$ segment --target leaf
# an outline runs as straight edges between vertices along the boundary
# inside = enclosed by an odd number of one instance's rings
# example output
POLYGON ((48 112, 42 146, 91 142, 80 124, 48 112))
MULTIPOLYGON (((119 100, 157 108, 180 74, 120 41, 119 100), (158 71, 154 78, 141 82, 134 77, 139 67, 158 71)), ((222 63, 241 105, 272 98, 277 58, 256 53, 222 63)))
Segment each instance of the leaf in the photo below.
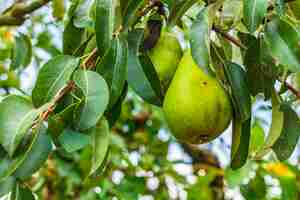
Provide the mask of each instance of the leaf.
POLYGON ((205 8, 201 10, 193 24, 191 28, 190 35, 190 41, 192 56, 195 61, 199 67, 207 73, 211 73, 210 70, 209 66, 210 50, 210 31, 209 18, 208 14, 209 12, 209 8, 205 7, 205 8))
POLYGON ((95 15, 94 9, 95 7, 94 0, 78 0, 78 4, 75 11, 74 10, 73 21, 75 27, 80 28, 84 28, 93 29, 95 26, 93 19, 95 15))
POLYGON ((45 129, 44 131, 39 134, 38 134, 37 138, 29 152, 28 152, 26 157, 22 163, 18 167, 14 174, 15 177, 22 180, 28 178, 34 173, 45 163, 48 158, 48 156, 52 150, 52 147, 51 138, 47 135, 45 129))
POLYGON ((256 121, 251 129, 250 145, 249 148, 249 155, 254 155, 261 149, 264 144, 265 136, 264 131, 260 124, 256 121))
POLYGON ((275 0, 275 9, 277 13, 279 16, 283 16, 285 14, 286 10, 285 0, 275 0))
POLYGON ((48 122, 48 131, 54 139, 56 141, 55 139, 62 133, 65 128, 73 123, 74 119, 74 111, 78 106, 80 104, 76 103, 73 103, 65 108, 64 110, 54 115, 49 117, 48 122))
POLYGON ((291 71, 296 72, 300 69, 300 47, 299 49, 300 34, 299 30, 295 29, 297 28, 287 20, 283 19, 275 18, 270 22, 266 25, 265 32, 265 40, 269 48, 271 54, 275 60, 284 66, 291 71))
POLYGON ((282 196, 281 194, 282 199, 287 200, 293 200, 298 199, 299 195, 298 194, 298 190, 299 188, 297 184, 297 180, 294 178, 289 178, 279 177, 279 180, 282 191, 282 196))
POLYGON ((173 6, 171 8, 167 23, 169 27, 171 27, 175 26, 184 14, 195 4, 201 1, 197 0, 182 0, 184 1, 179 1, 175 2, 173 6))
POLYGON ((22 150, 24 150, 22 154, 18 155, 15 157, 11 158, 8 156, 6 156, 0 160, 0 182, 4 180, 8 177, 12 175, 18 168, 24 162, 31 151, 34 145, 36 145, 37 137, 38 139, 39 134, 45 133, 46 130, 42 123, 43 123, 40 119, 35 126, 35 128, 31 129, 31 139, 27 147, 22 150))
POLYGON ((12 177, 9 177, 5 180, 1 182, 0 183, 0 198, 5 195, 9 193, 13 188, 15 184, 16 181, 14 177, 10 176, 12 177))
POLYGON ((92 164, 90 172, 90 175, 96 172, 98 169, 102 164, 106 156, 110 142, 110 135, 109 128, 107 120, 103 118, 100 121, 96 126, 96 127, 91 130, 92 142, 93 155, 92 158, 92 164))
POLYGON ((243 44, 249 48, 245 51, 244 64, 246 67, 246 74, 249 85, 249 89, 252 95, 255 96, 260 93, 264 94, 266 99, 270 98, 271 94, 271 90, 275 82, 277 75, 278 68, 272 63, 272 59, 268 53, 263 42, 262 38, 256 39, 253 35, 243 33, 239 33, 239 36, 243 38, 248 41, 243 44))
POLYGON ((243 122, 249 119, 251 114, 251 99, 246 78, 246 75, 244 70, 238 64, 227 62, 225 65, 225 74, 230 85, 231 89, 231 95, 235 110, 238 118, 243 122))
POLYGON ((35 198, 31 190, 30 189, 21 187, 19 184, 17 184, 12 192, 12 194, 10 196, 10 200, 35 200, 35 198))
POLYGON ((88 54, 92 52, 95 47, 96 49, 96 43, 95 45, 90 51, 86 52, 86 50, 91 46, 89 46, 93 39, 94 40, 95 40, 95 36, 92 34, 83 42, 82 43, 82 44, 74 51, 73 56, 78 57, 85 55, 83 54, 88 54))
POLYGON ((250 139, 251 125, 251 118, 250 118, 244 122, 241 122, 239 118, 235 118, 233 122, 232 146, 231 149, 231 168, 236 169, 240 168, 245 165, 247 161, 249 150, 250 139))
POLYGON ((265 199, 267 192, 267 186, 264 180, 263 176, 258 173, 257 173, 254 179, 251 179, 249 183, 244 185, 241 185, 241 192, 245 199, 265 199))
POLYGON ((145 0, 129 0, 129 2, 124 12, 123 16, 123 26, 125 30, 131 29, 130 28, 136 21, 139 16, 138 15, 138 11, 144 6, 147 1, 145 0))
MULTIPOLYGON (((300 11, 299 13, 300 8, 300 4, 299 0, 293 0, 295 1, 290 1, 287 3, 288 7, 291 12, 292 13, 288 13, 293 15, 292 16, 297 20, 300 20, 300 13, 299 15, 300 11)), ((280 0, 283 1, 285 0, 280 0)))
POLYGON ((71 19, 66 26, 63 32, 63 53, 66 55, 73 55, 73 54, 76 50, 80 46, 82 41, 84 37, 84 29, 75 27, 73 20, 73 18, 71 18, 71 19))
POLYGON ((26 134, 33 124, 35 120, 39 115, 41 113, 47 109, 49 105, 47 104, 39 109, 34 109, 32 103, 26 98, 21 96, 13 95, 9 95, 1 101, 0 106, 0 142, 6 151, 12 156, 26 134))
POLYGON ((96 0, 96 11, 95 28, 97 45, 99 52, 100 50, 101 55, 105 55, 107 50, 110 48, 112 40, 114 28, 114 19, 115 15, 114 10, 115 9, 114 5, 113 0, 96 0))
POLYGON ((238 169, 234 170, 230 168, 230 167, 226 169, 224 177, 225 177, 226 183, 227 183, 229 188, 233 189, 241 185, 245 179, 246 178, 248 178, 250 173, 252 172, 255 165, 256 164, 252 161, 247 160, 249 161, 242 167, 238 169))
POLYGON ((19 36, 16 36, 15 39, 15 45, 12 54, 12 59, 11 57, 12 62, 9 69, 14 70, 22 66, 22 67, 26 67, 31 63, 32 53, 32 45, 30 40, 25 34, 19 33, 19 36))
POLYGON ((35 86, 32 92, 32 96, 33 104, 37 107, 42 105, 45 103, 50 101, 57 93, 62 88, 67 84, 74 70, 78 67, 79 63, 79 59, 74 57, 65 55, 61 55, 53 58, 44 65, 39 72, 35 86))
POLYGON ((129 33, 128 42, 129 47, 128 58, 128 64, 127 62, 128 70, 128 82, 129 84, 137 94, 150 103, 157 105, 162 105, 162 91, 157 73, 154 67, 149 58, 144 54, 140 55, 139 49, 142 39, 143 34, 143 30, 137 29, 129 33))
POLYGON ((255 32, 256 30, 262 22, 266 14, 267 14, 268 0, 244 0, 244 22, 246 26, 251 33, 255 32))
POLYGON ((107 107, 109 100, 109 90, 107 85, 104 79, 98 74, 96 72, 84 70, 79 70, 74 73, 74 80, 76 84, 82 91, 85 97, 83 102, 82 109, 80 112, 80 116, 77 125, 80 130, 85 130, 90 128, 96 125, 96 124, 102 116, 107 107))
POLYGON ((284 114, 280 108, 281 107, 280 98, 276 92, 274 88, 272 90, 272 99, 271 97, 272 103, 272 117, 271 126, 269 130, 268 135, 264 144, 260 151, 257 154, 258 157, 261 157, 265 155, 275 143, 278 139, 280 136, 283 129, 284 119, 284 114))
POLYGON ((35 46, 41 48, 51 55, 53 57, 58 55, 62 53, 53 43, 52 41, 52 37, 51 32, 50 34, 47 28, 45 31, 38 34, 37 37, 37 44, 36 42, 35 46))
POLYGON ((109 108, 112 108, 116 103, 122 93, 122 91, 125 85, 125 82, 127 78, 127 65, 128 45, 127 43, 124 39, 120 38, 116 38, 113 42, 111 48, 97 66, 97 72, 101 74, 106 81, 110 89, 110 99, 109 108))
POLYGON ((281 104, 281 110, 283 111, 284 115, 284 119, 282 131, 280 136, 273 146, 272 148, 273 150, 276 154, 279 160, 282 161, 287 160, 292 154, 298 142, 298 141, 300 134, 300 128, 299 119, 296 112, 288 105, 287 104, 283 104, 282 106, 281 104))
POLYGON ((126 82, 125 85, 123 89, 122 88, 122 93, 121 95, 113 107, 105 114, 109 123, 109 126, 112 127, 116 123, 120 116, 121 115, 123 102, 125 99, 127 95, 128 89, 128 85, 126 82))
POLYGON ((69 153, 72 153, 81 149, 88 145, 90 141, 90 137, 87 135, 77 132, 73 131, 69 129, 65 129, 58 139, 63 148, 69 153))
POLYGON ((53 0, 52 3, 52 8, 53 10, 52 15, 58 20, 62 20, 64 16, 65 13, 64 2, 63 0, 53 0))

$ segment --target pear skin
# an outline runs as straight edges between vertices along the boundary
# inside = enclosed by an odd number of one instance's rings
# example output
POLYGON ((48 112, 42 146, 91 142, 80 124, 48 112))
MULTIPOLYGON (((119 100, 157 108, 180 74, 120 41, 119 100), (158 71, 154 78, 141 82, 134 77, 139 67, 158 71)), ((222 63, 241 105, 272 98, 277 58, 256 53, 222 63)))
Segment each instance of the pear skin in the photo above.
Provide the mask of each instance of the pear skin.
POLYGON ((185 52, 185 53, 180 63, 164 99, 163 108, 164 114, 169 127, 173 135, 180 141, 195 144, 200 144, 208 142, 219 136, 229 125, 232 118, 232 108, 230 100, 226 92, 216 78, 207 75, 197 66, 191 55, 190 50, 185 52))
POLYGON ((160 80, 163 91, 163 93, 165 93, 176 71, 178 65, 181 59, 182 55, 183 54, 182 49, 178 40, 173 34, 169 32, 163 31, 158 41, 154 47, 150 50, 148 54, 152 62, 160 80))

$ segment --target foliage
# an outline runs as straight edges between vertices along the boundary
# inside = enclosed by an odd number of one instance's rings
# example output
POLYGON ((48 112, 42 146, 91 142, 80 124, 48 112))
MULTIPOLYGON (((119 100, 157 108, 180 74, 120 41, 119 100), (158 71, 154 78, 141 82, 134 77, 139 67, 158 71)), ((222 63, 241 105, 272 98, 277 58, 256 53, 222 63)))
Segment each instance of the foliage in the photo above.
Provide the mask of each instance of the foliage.
MULTIPOLYGON (((211 200, 229 198, 227 191, 237 188, 245 199, 274 199, 295 200, 300 198, 300 173, 299 166, 292 165, 288 160, 297 147, 300 130, 297 112, 299 108, 300 31, 299 10, 300 0, 82 0, 35 0, 13 1, 3 9, 0 1, 0 197, 5 196, 9 199, 84 199, 138 199, 147 195, 160 200, 178 198, 211 200), (230 166, 224 166, 212 152, 200 146, 179 142, 170 132, 162 110, 166 86, 162 84, 160 74, 148 54, 162 37, 160 33, 170 33, 177 38, 184 51, 190 51, 194 62, 207 76, 216 80, 231 98, 233 113, 232 126, 228 129, 232 136, 230 166), (171 159, 171 146, 176 146, 183 155, 178 159, 171 159), (33 86, 28 86, 28 76, 36 79, 33 86), (261 112, 272 112, 272 116, 259 116, 261 112), (275 187, 281 191, 278 195, 271 192, 275 187), (190 172, 184 175, 181 171, 190 172), (185 166, 185 170, 177 169, 185 166)), ((176 55, 161 53, 161 60, 167 55, 176 55)), ((201 94, 201 98, 208 98, 206 94, 201 94)))

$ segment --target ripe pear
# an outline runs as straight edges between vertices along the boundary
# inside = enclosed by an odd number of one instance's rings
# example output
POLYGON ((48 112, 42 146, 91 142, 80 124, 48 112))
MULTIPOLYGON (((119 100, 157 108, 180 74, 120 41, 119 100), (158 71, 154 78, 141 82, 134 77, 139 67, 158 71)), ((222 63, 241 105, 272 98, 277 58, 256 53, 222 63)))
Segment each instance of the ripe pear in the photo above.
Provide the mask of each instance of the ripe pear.
POLYGON ((228 126, 232 118, 232 108, 230 100, 225 90, 219 83, 217 79, 208 75, 197 66, 191 55, 190 49, 185 53, 180 63, 164 99, 163 108, 164 114, 169 127, 173 135, 180 141, 195 144, 199 144, 208 142, 219 136, 228 126))
POLYGON ((148 54, 152 62, 160 80, 163 92, 164 93, 165 93, 175 73, 183 53, 179 42, 175 35, 171 32, 163 31, 158 41, 154 47, 150 50, 148 54))

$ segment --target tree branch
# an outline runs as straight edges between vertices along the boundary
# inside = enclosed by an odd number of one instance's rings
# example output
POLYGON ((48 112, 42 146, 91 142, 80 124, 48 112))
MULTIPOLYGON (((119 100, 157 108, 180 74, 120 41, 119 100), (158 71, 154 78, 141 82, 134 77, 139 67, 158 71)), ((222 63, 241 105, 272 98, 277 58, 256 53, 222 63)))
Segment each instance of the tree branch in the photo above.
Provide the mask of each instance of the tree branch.
POLYGON ((299 91, 290 84, 289 83, 285 81, 284 84, 287 88, 289 90, 299 99, 300 99, 300 91, 299 91))
POLYGON ((26 15, 31 13, 45 5, 52 0, 35 0, 30 3, 26 3, 22 2, 14 4, 11 8, 1 15, 0 16, 0 26, 12 26, 19 25, 23 24, 26 19, 26 15))
MULTIPOLYGON (((237 46, 243 49, 244 50, 245 50, 248 48, 242 44, 237 38, 235 38, 227 33, 222 31, 216 27, 213 27, 213 30, 217 33, 221 34, 223 37, 237 46)), ((286 81, 283 81, 279 79, 279 81, 280 81, 285 85, 287 89, 291 91, 299 100, 300 98, 300 91, 299 91, 296 89, 290 84, 286 81)))
MULTIPOLYGON (((69 81, 69 83, 67 84, 58 91, 53 100, 53 103, 49 106, 47 110, 42 113, 33 125, 34 127, 36 123, 37 122, 41 120, 46 121, 51 113, 52 113, 59 102, 60 101, 64 98, 63 97, 72 91, 76 88, 74 81, 69 81)), ((95 48, 83 62, 81 66, 79 66, 83 69, 93 69, 95 66, 95 60, 97 57, 97 48, 95 48)))
POLYGON ((234 44, 238 47, 239 47, 244 50, 245 50, 248 48, 242 44, 237 38, 235 38, 226 32, 225 32, 214 26, 213 26, 212 30, 213 30, 217 33, 224 37, 227 40, 234 44))

